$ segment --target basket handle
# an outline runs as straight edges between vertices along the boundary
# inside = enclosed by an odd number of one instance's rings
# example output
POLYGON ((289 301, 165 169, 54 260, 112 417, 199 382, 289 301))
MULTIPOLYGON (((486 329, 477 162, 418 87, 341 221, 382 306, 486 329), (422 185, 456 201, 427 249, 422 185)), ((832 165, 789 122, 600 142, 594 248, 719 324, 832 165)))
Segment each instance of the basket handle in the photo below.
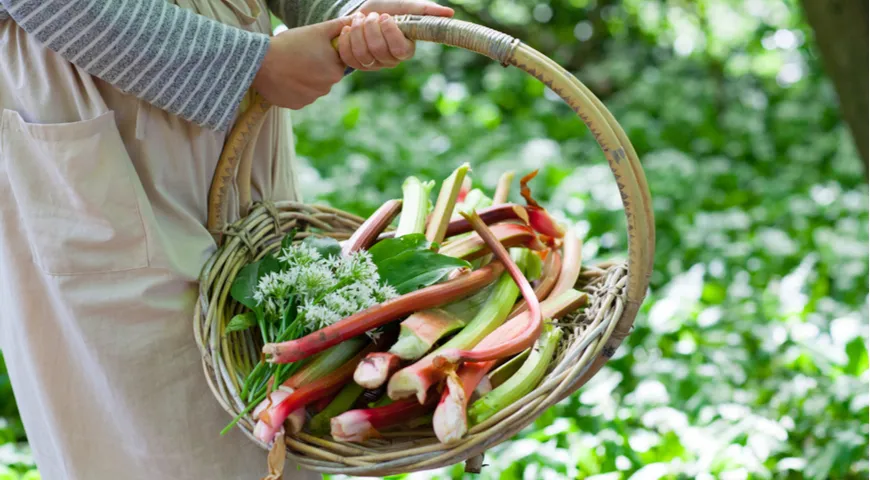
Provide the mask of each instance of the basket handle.
MULTIPOLYGON (((655 229, 649 189, 639 158, 623 130, 600 100, 580 81, 555 62, 529 46, 510 36, 489 28, 454 18, 411 15, 395 16, 398 26, 409 39, 439 43, 472 51, 486 56, 505 66, 514 66, 532 75, 561 97, 589 128, 605 155, 615 178, 623 203, 628 228, 628 276, 625 293, 626 301, 623 312, 613 332, 599 357, 576 386, 578 388, 600 368, 615 351, 629 332, 646 293, 653 265, 655 244, 655 229)), ((219 235, 225 224, 225 210, 228 190, 236 176, 246 184, 239 186, 242 207, 246 207, 250 200, 250 165, 239 165, 239 159, 250 141, 256 134, 271 106, 261 95, 255 94, 251 105, 239 119, 229 135, 217 166, 209 194, 208 213, 208 229, 219 235)))

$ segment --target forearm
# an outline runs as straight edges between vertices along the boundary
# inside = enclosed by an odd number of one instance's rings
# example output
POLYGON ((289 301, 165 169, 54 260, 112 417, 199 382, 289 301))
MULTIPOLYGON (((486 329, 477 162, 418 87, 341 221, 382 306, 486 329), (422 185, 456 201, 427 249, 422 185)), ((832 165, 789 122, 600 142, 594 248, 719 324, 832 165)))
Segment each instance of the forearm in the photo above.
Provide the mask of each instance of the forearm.
POLYGON ((267 0, 269 8, 289 29, 318 23, 347 15, 360 7, 366 0, 267 0))
POLYGON ((268 48, 269 37, 229 26, 160 0, 0 0, 0 4, 23 29, 74 65, 124 91, 167 111, 206 128, 225 130, 229 127, 240 102, 251 83, 268 48))

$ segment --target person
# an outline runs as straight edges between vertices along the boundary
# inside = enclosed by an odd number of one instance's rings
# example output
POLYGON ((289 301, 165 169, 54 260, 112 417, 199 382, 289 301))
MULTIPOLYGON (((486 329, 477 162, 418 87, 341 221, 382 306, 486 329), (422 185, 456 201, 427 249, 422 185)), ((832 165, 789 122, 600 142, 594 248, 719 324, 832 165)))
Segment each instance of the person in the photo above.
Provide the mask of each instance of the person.
MULTIPOLYGON (((424 0, 27 0, 0 0, 0 344, 38 470, 46 480, 183 480, 259 478, 266 468, 266 452, 237 429, 222 437, 219 432, 231 420, 207 386, 191 325, 200 268, 217 247, 206 223, 208 188, 226 136, 253 89, 280 108, 273 108, 246 154, 253 160, 252 194, 255 199, 301 200, 294 164, 291 110, 304 107, 330 91, 348 67, 365 71, 392 67, 414 55, 414 44, 401 35, 392 14, 453 15, 453 10, 424 0), (282 34, 271 34, 270 11, 289 27, 282 34), (338 52, 329 42, 338 36, 338 52)), ((320 478, 313 473, 287 466, 285 479, 320 478)), ((232 204, 229 215, 238 216, 239 205, 232 204)))

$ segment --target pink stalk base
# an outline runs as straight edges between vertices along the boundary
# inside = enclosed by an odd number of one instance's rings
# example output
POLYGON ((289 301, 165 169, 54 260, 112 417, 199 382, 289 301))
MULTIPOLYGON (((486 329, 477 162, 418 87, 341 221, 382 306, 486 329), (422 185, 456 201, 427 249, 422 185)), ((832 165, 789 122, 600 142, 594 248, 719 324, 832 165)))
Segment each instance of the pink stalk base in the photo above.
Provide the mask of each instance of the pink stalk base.
POLYGON ((460 299, 480 289, 496 280, 503 271, 502 264, 493 263, 458 278, 418 290, 364 310, 299 339, 281 343, 264 344, 263 353, 271 356, 270 363, 288 363, 298 361, 320 352, 337 344, 416 311, 432 308, 460 299))
POLYGON ((529 217, 529 224, 538 232, 544 235, 555 238, 562 238, 566 231, 550 216, 548 212, 533 199, 528 184, 537 174, 538 169, 520 179, 521 194, 527 203, 526 209, 529 217))
POLYGON ((490 248, 494 254, 507 269, 512 278, 518 285, 524 299, 528 305, 529 311, 527 324, 521 333, 509 339, 500 345, 489 348, 468 350, 448 349, 436 356, 434 363, 436 367, 442 367, 445 361, 453 364, 463 361, 479 362, 483 361, 494 360, 519 353, 532 345, 540 335, 543 327, 543 319, 540 304, 536 295, 527 278, 511 258, 509 253, 498 241, 491 231, 474 212, 462 214, 490 248))
POLYGON ((386 352, 372 352, 359 363, 354 374, 354 381, 359 385, 368 389, 375 389, 384 384, 391 374, 397 370, 401 365, 401 359, 396 355, 386 352))
POLYGON ((433 425, 436 436, 442 444, 452 443, 462 438, 467 431, 467 406, 469 398, 474 391, 474 387, 464 385, 456 374, 451 371, 446 380, 446 387, 443 392, 442 396, 433 416, 433 425))
POLYGON ((379 430, 384 430, 390 427, 399 425, 431 411, 431 405, 422 405, 413 399, 398 401, 385 406, 368 409, 359 409, 346 412, 331 419, 331 436, 339 441, 352 442, 361 442, 371 438, 381 437, 379 430))

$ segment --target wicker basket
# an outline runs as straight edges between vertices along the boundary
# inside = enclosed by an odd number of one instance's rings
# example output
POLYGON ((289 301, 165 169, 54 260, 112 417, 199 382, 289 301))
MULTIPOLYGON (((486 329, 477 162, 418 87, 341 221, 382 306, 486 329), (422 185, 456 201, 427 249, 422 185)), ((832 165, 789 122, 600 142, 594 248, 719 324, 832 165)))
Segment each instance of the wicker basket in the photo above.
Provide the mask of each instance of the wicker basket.
MULTIPOLYGON (((432 430, 384 432, 384 438, 359 444, 337 442, 328 437, 316 437, 304 432, 285 439, 287 449, 275 448, 269 455, 271 465, 282 464, 285 454, 304 467, 324 473, 369 476, 380 476, 438 468, 466 461, 467 471, 479 471, 484 451, 508 439, 532 423, 545 410, 576 391, 598 371, 628 335, 646 292, 652 267, 655 238, 650 195, 638 157, 620 126, 597 98, 582 83, 544 55, 508 35, 471 23, 438 17, 400 16, 397 23, 408 38, 464 48, 490 57, 506 67, 513 66, 529 73, 561 96, 593 133, 611 166, 622 198, 627 222, 629 245, 627 262, 583 267, 577 288, 587 290, 592 300, 586 308, 573 314, 573 326, 563 338, 556 358, 538 388, 485 422, 472 427, 462 440, 448 445, 439 443, 432 430)), ((279 248, 282 237, 293 228, 302 232, 297 238, 314 234, 346 239, 365 219, 332 208, 284 201, 250 203, 250 165, 239 165, 240 154, 257 131, 270 104, 257 96, 230 134, 211 188, 209 206, 209 228, 218 234, 219 248, 206 264, 201 275, 200 296, 194 316, 195 335, 202 352, 205 375, 215 396, 232 418, 245 408, 238 394, 245 375, 260 358, 261 344, 252 332, 223 334, 228 321, 243 308, 229 297, 230 285, 241 267, 279 248), (238 185, 243 217, 227 226, 224 216, 226 192, 235 179, 238 185)), ((270 448, 252 435, 255 421, 248 415, 237 426, 252 440, 266 449, 270 448)))

